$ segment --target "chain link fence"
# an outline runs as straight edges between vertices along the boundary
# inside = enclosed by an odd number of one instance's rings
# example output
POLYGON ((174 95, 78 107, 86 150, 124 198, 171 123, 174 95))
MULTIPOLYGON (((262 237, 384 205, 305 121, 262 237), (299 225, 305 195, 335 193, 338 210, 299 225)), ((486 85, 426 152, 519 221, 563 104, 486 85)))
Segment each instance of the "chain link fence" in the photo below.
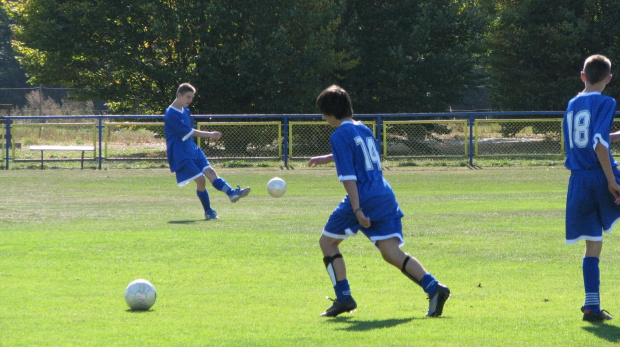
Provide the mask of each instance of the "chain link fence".
POLYGON ((496 120, 487 119, 483 120, 475 120, 474 131, 475 136, 474 143, 474 157, 518 157, 522 158, 535 157, 541 157, 558 158, 564 155, 562 131, 562 119, 510 119, 496 120))
POLYGON ((466 158, 468 155, 469 141, 469 132, 467 120, 426 120, 416 121, 408 120, 406 121, 387 121, 383 122, 383 137, 382 145, 384 158, 444 158, 449 157, 466 158))
MULTIPOLYGON (((43 163, 45 168, 79 168, 83 162, 84 168, 167 167, 163 116, 68 116, 64 117, 0 117, 0 168, 39 168, 43 163), (42 145, 65 146, 87 146, 93 148, 83 157, 79 150, 32 150, 42 145)), ((464 160, 488 158, 519 159, 537 158, 563 160, 564 154, 561 112, 539 118, 511 118, 501 114, 493 119, 487 114, 478 115, 464 114, 456 116, 448 114, 442 117, 429 115, 418 117, 414 115, 363 115, 359 117, 373 131, 379 142, 383 159, 392 160, 423 158, 433 160, 456 158, 464 160)), ((197 117, 197 129, 222 132, 221 140, 195 138, 210 160, 221 163, 234 162, 238 164, 264 161, 287 165, 289 161, 300 160, 330 152, 329 138, 334 129, 313 114, 297 117, 269 115, 262 118, 258 114, 252 118, 216 116, 197 117)), ((612 144, 612 154, 620 154, 620 143, 612 144)), ((620 121, 615 121, 612 131, 620 131, 620 121)))

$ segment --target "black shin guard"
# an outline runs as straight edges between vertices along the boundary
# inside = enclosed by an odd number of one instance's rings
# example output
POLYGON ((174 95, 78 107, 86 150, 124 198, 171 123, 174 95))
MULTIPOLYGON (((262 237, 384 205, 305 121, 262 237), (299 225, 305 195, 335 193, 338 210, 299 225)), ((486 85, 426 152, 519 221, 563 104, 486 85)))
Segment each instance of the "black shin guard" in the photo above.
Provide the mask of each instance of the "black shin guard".
POLYGON ((414 275, 409 274, 406 270, 406 265, 411 258, 408 254, 407 256, 403 262, 403 264, 401 268, 401 272, 411 280, 415 283, 421 287, 421 283, 412 276, 414 275))
POLYGON ((323 259, 327 271, 334 286, 336 286, 337 280, 333 265, 334 260, 338 258, 343 258, 341 254, 340 255, 339 253, 332 256, 325 256, 323 259))

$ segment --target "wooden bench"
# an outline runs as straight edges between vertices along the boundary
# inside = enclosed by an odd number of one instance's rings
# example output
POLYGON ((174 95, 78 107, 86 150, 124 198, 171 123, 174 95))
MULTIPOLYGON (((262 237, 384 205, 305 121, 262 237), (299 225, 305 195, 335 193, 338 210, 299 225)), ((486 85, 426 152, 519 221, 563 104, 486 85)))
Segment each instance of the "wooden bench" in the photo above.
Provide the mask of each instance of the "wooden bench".
POLYGON ((41 169, 45 168, 44 167, 44 151, 81 151, 81 169, 83 169, 84 161, 84 153, 87 151, 95 151, 95 148, 92 146, 67 146, 45 145, 39 145, 37 146, 29 146, 31 151, 41 151, 41 169))

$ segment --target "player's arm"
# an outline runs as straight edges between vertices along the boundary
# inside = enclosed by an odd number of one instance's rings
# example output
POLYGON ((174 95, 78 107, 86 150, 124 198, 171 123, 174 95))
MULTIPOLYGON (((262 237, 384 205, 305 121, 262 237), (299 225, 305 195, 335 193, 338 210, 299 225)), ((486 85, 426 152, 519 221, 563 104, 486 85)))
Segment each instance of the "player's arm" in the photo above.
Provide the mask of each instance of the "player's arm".
POLYGON ((334 155, 330 153, 330 154, 319 156, 313 157, 309 160, 308 165, 308 166, 313 167, 318 165, 322 165, 330 163, 334 161, 333 156, 334 155))
POLYGON ((357 184, 355 180, 346 180, 342 182, 351 202, 352 208, 355 214, 359 224, 363 227, 366 228, 370 227, 371 223, 370 218, 366 217, 360 205, 359 197, 359 193, 357 188, 357 184))
POLYGON ((608 184, 608 188, 610 192, 615 198, 616 204, 620 204, 620 186, 616 181, 611 165, 609 153, 609 149, 603 145, 599 141, 595 148, 595 152, 606 177, 608 184))
POLYGON ((205 138, 211 138, 217 140, 221 138, 221 133, 217 131, 211 131, 211 132, 194 129, 194 130, 191 135, 191 136, 205 138))
POLYGON ((610 136, 610 142, 616 142, 620 141, 620 131, 609 134, 611 135, 610 136))

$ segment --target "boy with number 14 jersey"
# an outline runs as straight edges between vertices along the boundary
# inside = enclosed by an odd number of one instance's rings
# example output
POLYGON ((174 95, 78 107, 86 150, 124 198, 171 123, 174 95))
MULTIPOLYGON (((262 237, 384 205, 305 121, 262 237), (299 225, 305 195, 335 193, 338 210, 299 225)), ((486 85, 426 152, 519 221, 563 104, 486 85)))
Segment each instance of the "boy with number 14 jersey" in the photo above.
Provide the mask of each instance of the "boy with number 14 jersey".
POLYGON ((319 241, 325 267, 332 282, 336 297, 331 306, 319 316, 334 317, 346 312, 353 312, 358 306, 353 298, 347 277, 345 263, 339 247, 340 243, 350 236, 355 236, 359 230, 375 244, 385 261, 399 269, 408 278, 422 287, 429 297, 428 318, 441 316, 445 302, 451 295, 449 288, 438 282, 433 275, 427 272, 417 259, 399 249, 404 243, 401 220, 403 216, 391 187, 383 177, 378 147, 371 130, 360 122, 353 120, 352 104, 348 93, 343 89, 334 85, 324 90, 317 99, 317 105, 327 123, 331 126, 337 128, 330 137, 331 153, 311 158, 308 165, 313 166, 335 162, 338 179, 343 185, 347 194, 328 219, 319 241))
MULTIPOLYGON (((396 201, 394 193, 388 182, 382 176, 380 158, 372 131, 359 121, 343 121, 330 137, 330 143, 339 181, 355 180, 360 197, 360 207, 369 219, 373 221, 400 218, 404 216, 396 201)), ((352 212, 348 194, 344 200, 337 208, 338 213, 348 214, 352 212)), ((376 242, 377 238, 371 240, 376 242)))

